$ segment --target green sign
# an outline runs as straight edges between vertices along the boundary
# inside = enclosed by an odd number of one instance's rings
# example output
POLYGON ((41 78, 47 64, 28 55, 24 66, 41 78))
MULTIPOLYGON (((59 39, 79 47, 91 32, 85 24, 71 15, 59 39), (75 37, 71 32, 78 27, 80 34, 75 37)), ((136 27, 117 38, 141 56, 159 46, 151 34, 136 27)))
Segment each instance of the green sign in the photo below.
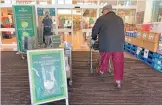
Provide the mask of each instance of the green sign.
POLYGON ((34 6, 24 5, 16 5, 14 6, 13 7, 14 13, 15 23, 17 36, 18 50, 19 52, 23 52, 23 53, 27 51, 25 50, 29 50, 32 49, 36 47, 36 30, 35 13, 35 8, 34 6))
POLYGON ((38 17, 39 16, 43 16, 43 8, 37 8, 38 17))
POLYGON ((66 99, 66 104, 68 104, 67 84, 66 75, 65 64, 64 53, 64 49, 49 49, 47 50, 28 50, 27 52, 28 62, 28 66, 30 85, 31 97, 31 101, 33 105, 37 104, 41 104, 45 103, 59 100, 66 99))
POLYGON ((55 16, 55 8, 50 8, 50 16, 55 16))

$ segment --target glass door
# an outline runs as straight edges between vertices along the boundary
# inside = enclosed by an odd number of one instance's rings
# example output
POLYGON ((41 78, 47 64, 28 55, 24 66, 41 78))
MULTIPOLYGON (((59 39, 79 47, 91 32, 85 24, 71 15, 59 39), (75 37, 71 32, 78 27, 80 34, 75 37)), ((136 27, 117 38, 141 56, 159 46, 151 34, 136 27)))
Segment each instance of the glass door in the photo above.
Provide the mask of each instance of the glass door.
POLYGON ((0 17, 0 46, 2 51, 7 51, 5 50, 10 51, 16 51, 17 49, 17 43, 15 30, 14 26, 13 11, 11 6, 5 7, 1 7, 0 5, 0 14, 1 12, 0 17))
POLYGON ((37 19, 38 25, 38 30, 37 28, 38 32, 38 43, 41 44, 43 43, 45 39, 44 40, 44 36, 47 32, 46 31, 46 27, 50 27, 51 29, 47 31, 51 31, 47 33, 51 33, 49 34, 53 35, 57 34, 57 26, 56 22, 57 22, 56 14, 55 10, 56 12, 55 8, 48 8, 42 7, 38 7, 37 10, 37 14, 38 18, 37 16, 38 21, 37 19))
POLYGON ((96 21, 97 17, 97 9, 90 8, 88 9, 84 8, 83 11, 82 17, 83 15, 82 20, 82 42, 81 46, 87 48, 89 43, 89 39, 91 35, 92 29, 96 21))
POLYGON ((59 8, 57 10, 57 18, 58 22, 57 20, 58 28, 58 35, 61 35, 61 40, 72 44, 73 46, 73 30, 71 29, 73 29, 72 14, 72 9, 70 8, 66 8, 68 9, 62 8, 63 9, 59 8))
POLYGON ((73 33, 74 31, 73 35, 73 39, 74 37, 73 42, 73 49, 76 50, 81 49, 81 46, 80 46, 82 42, 81 37, 81 35, 82 31, 81 33, 82 28, 81 25, 82 13, 82 9, 78 8, 74 8, 72 12, 73 14, 73 33))

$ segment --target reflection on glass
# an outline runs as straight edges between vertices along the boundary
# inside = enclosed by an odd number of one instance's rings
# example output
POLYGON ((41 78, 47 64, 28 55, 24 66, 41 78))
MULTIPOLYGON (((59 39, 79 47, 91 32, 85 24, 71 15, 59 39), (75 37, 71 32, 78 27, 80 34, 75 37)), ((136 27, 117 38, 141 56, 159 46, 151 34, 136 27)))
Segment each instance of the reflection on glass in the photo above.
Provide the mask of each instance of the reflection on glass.
POLYGON ((118 15, 122 18, 125 23, 131 24, 135 24, 136 20, 135 22, 135 18, 136 10, 134 9, 125 10, 119 9, 118 11, 118 15))
POLYGON ((96 9, 83 9, 83 22, 82 20, 83 24, 82 22, 83 26, 83 29, 89 29, 93 27, 95 23, 96 19, 97 11, 96 9))
POLYGON ((58 9, 58 28, 66 28, 71 29, 72 27, 72 10, 68 9, 58 9))
POLYGON ((7 27, 7 30, 1 32, 1 37, 2 35, 1 41, 2 39, 2 44, 15 44, 16 42, 16 36, 15 32, 11 31, 8 30, 12 30, 14 28, 14 24, 13 13, 12 8, 1 8, 0 12, 1 10, 0 26, 2 29, 6 29, 7 27))
POLYGON ((118 3, 118 5, 126 5, 124 6, 136 5, 137 4, 137 0, 119 0, 118 3))

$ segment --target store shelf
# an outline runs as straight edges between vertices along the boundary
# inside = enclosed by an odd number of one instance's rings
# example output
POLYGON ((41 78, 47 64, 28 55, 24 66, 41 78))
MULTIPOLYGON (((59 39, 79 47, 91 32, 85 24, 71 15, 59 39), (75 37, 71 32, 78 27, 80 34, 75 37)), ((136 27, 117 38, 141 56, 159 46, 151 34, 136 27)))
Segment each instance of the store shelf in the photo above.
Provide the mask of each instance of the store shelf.
POLYGON ((134 44, 127 43, 126 42, 124 46, 125 52, 127 52, 131 54, 137 58, 138 59, 150 66, 154 68, 156 70, 160 72, 162 72, 162 54, 150 51, 148 51, 148 56, 146 57, 145 55, 146 51, 145 53, 145 48, 143 48, 139 47, 141 49, 139 52, 138 47, 138 46, 132 45, 134 44))

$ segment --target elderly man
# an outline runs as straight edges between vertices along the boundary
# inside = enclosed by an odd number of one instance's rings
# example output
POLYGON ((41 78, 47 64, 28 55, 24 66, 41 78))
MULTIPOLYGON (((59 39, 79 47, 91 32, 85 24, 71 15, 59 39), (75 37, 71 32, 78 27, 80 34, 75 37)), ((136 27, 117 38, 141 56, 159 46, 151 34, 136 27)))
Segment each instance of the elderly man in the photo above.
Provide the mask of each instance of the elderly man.
POLYGON ((108 63, 111 56, 114 68, 114 72, 115 86, 118 88, 122 87, 121 86, 121 80, 123 79, 124 63, 124 53, 123 55, 124 47, 125 38, 124 31, 124 27, 123 20, 112 11, 112 5, 106 5, 103 9, 102 11, 103 15, 97 19, 97 20, 92 30, 92 42, 94 42, 94 40, 97 40, 97 37, 98 35, 99 47, 100 56, 101 56, 99 68, 98 70, 101 75, 101 76, 106 72, 108 71, 108 63))

